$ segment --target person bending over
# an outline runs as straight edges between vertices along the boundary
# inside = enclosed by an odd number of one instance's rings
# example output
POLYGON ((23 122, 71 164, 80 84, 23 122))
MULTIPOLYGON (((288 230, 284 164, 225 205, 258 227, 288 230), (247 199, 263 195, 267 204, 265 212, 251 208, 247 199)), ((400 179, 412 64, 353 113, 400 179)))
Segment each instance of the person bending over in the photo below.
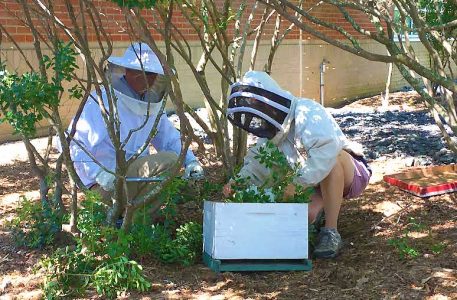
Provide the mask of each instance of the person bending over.
MULTIPOLYGON (((283 90, 266 72, 248 71, 241 80, 231 86, 228 105, 227 116, 232 124, 260 138, 256 146, 249 149, 238 175, 249 180, 251 184, 262 186, 269 177, 269 170, 256 159, 260 148, 270 139, 285 156, 290 166, 299 165, 299 171, 293 183, 287 187, 284 194, 286 198, 294 196, 296 185, 315 187, 316 192, 311 197, 309 208, 309 219, 311 223, 319 213, 325 212, 325 225, 319 230, 318 239, 313 255, 319 258, 332 258, 337 256, 342 246, 342 240, 337 228, 338 219, 342 200, 357 197, 363 192, 369 182, 371 171, 364 158, 361 145, 351 142, 347 139, 334 119, 319 103, 309 99, 295 97, 290 92, 283 90)), ((233 193, 231 180, 223 189, 225 197, 229 196, 233 193)))

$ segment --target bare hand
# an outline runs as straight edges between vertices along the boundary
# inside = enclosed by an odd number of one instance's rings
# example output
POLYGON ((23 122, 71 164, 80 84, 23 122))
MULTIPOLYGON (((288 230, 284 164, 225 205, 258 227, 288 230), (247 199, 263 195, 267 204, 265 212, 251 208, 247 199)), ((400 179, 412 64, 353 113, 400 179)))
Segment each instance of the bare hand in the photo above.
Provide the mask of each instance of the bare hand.
POLYGON ((234 182, 230 181, 228 183, 224 185, 223 190, 223 195, 227 198, 231 196, 234 192, 232 188, 232 183, 234 182))
POLYGON ((296 189, 295 185, 291 183, 292 184, 287 185, 285 189, 284 188, 284 193, 283 198, 284 196, 284 201, 288 201, 289 200, 295 196, 296 189))

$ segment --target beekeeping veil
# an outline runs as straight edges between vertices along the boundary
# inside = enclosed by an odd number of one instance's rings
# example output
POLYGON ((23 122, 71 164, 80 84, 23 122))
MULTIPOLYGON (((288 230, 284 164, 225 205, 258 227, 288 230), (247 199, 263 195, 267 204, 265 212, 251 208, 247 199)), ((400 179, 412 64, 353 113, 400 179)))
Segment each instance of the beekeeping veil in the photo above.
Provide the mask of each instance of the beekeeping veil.
POLYGON ((157 74, 155 79, 152 85, 148 87, 148 89, 145 93, 143 99, 146 101, 153 103, 157 103, 161 101, 167 92, 167 82, 163 68, 157 56, 147 44, 143 43, 133 43, 125 51, 123 56, 118 57, 112 56, 108 58, 109 66, 108 64, 108 69, 114 81, 125 74, 125 69, 131 69, 145 72, 146 74, 151 73, 157 74))
POLYGON ((227 117, 232 124, 245 130, 259 137, 271 139, 279 132, 284 131, 283 126, 284 121, 289 113, 292 102, 294 98, 289 92, 282 90, 276 82, 265 72, 253 71, 248 71, 240 81, 232 85, 228 99, 228 104, 227 117))

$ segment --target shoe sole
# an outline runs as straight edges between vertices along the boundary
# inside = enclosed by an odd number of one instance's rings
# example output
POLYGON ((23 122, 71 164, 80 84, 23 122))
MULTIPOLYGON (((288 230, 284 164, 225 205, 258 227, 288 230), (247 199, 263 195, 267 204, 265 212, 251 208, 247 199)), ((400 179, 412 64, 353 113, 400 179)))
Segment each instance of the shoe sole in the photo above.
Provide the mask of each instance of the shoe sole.
POLYGON ((344 241, 343 240, 342 244, 335 253, 324 252, 316 254, 315 250, 313 253, 313 258, 317 258, 328 259, 335 258, 340 255, 344 245, 344 241))
POLYGON ((335 258, 340 255, 340 251, 341 253, 340 249, 337 253, 325 253, 327 252, 317 254, 313 253, 314 258, 323 259, 328 259, 335 258))

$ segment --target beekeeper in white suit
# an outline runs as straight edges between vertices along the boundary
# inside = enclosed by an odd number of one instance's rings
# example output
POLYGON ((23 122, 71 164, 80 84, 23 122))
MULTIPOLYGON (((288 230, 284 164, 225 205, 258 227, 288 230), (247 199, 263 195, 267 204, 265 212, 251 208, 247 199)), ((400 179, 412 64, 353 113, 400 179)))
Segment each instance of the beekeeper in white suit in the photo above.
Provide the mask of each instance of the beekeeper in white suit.
MULTIPOLYGON (((316 257, 327 258, 336 257, 342 246, 342 241, 337 229, 337 223, 342 200, 359 196, 368 184, 371 172, 363 157, 362 147, 358 144, 349 142, 332 116, 319 104, 313 100, 295 97, 291 93, 280 88, 278 84, 265 72, 250 71, 238 82, 232 85, 229 97, 227 115, 232 124, 245 130, 261 138, 255 146, 249 150, 239 174, 243 177, 249 178, 252 184, 259 186, 265 183, 270 173, 269 169, 260 164, 255 157, 258 153, 258 149, 268 140, 272 141, 286 157, 290 165, 300 164, 299 174, 294 180, 294 184, 288 186, 285 194, 285 198, 293 196, 296 185, 311 186, 316 187, 316 192, 311 198, 309 209, 309 219, 314 221, 322 207, 325 214, 325 225, 320 230, 317 244, 314 251, 316 257)), ((229 196, 232 192, 231 182, 224 186, 224 195, 229 196)))
MULTIPOLYGON (((140 157, 129 166, 126 176, 135 177, 148 177, 155 176, 171 168, 176 162, 181 149, 180 133, 169 120, 165 113, 157 116, 166 92, 166 83, 164 71, 157 56, 146 43, 135 43, 128 47, 123 56, 119 57, 111 56, 108 60, 108 71, 112 81, 112 89, 117 100, 117 108, 120 124, 120 141, 124 142, 132 130, 134 130, 124 148, 127 160, 136 154, 147 139, 154 125, 156 118, 160 118, 157 128, 157 133, 150 142, 158 153, 150 155, 148 147, 141 153, 140 157)), ((114 171, 116 166, 115 150, 107 131, 97 99, 97 95, 94 91, 89 98, 77 123, 74 139, 84 146, 106 169, 114 171)), ((102 168, 73 141, 70 145, 71 156, 77 172, 81 179, 83 184, 92 189, 98 189, 105 198, 110 196, 114 188, 115 176, 102 168)), ((203 174, 203 169, 191 150, 188 150, 185 159, 185 178, 201 178, 203 174)), ((145 183, 129 182, 128 187, 130 197, 136 197, 145 187, 145 183)), ((102 98, 105 108, 109 109, 106 92, 102 89, 102 98)))

